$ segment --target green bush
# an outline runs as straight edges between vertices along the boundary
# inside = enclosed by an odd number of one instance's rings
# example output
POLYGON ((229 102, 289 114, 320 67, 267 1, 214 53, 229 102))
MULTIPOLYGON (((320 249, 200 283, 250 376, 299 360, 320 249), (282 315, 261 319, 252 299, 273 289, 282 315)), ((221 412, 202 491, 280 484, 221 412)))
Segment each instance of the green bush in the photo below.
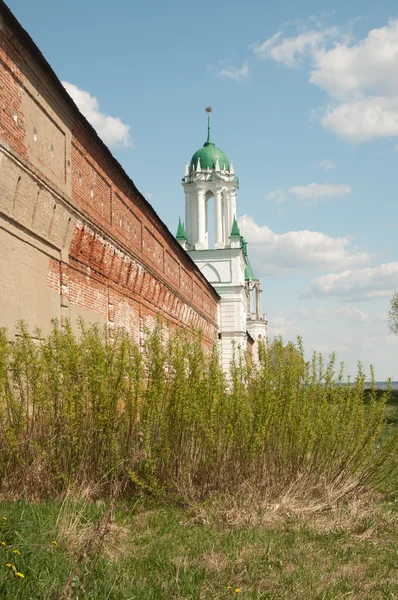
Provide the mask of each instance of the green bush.
POLYGON ((354 385, 345 385, 342 365, 336 372, 334 355, 326 362, 315 354, 310 362, 305 361, 302 343, 284 345, 280 338, 269 346, 260 348, 260 363, 255 367, 236 351, 229 377, 225 378, 220 368, 217 346, 206 353, 199 333, 168 330, 159 322, 139 349, 122 330, 115 332, 111 338, 105 329, 81 324, 79 335, 75 337, 69 324, 62 328, 54 321, 51 335, 39 343, 39 331, 32 338, 23 323, 19 327, 19 334, 11 344, 4 329, 0 337, 0 491, 37 497, 55 496, 74 486, 91 488, 98 495, 106 496, 115 485, 125 495, 143 491, 186 499, 202 499, 213 493, 241 494, 247 492, 278 498, 288 493, 335 499, 368 486, 390 491, 397 488, 397 435, 381 435, 385 426, 385 405, 389 397, 389 390, 380 396, 373 390, 364 397, 365 376, 360 366, 354 385))

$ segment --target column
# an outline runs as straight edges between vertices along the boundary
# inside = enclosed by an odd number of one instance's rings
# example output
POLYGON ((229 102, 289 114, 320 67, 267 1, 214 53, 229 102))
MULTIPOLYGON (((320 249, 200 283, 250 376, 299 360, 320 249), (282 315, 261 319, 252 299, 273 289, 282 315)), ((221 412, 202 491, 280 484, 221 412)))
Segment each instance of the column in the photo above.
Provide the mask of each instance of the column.
POLYGON ((223 248, 224 246, 223 240, 222 205, 222 194, 221 190, 216 190, 214 201, 215 222, 214 231, 214 242, 215 240, 214 248, 223 248))
POLYGON ((191 197, 191 192, 185 191, 185 230, 188 244, 190 247, 193 243, 192 228, 192 219, 191 214, 192 210, 191 197))
POLYGON ((197 200, 198 205, 197 208, 197 215, 198 231, 197 242, 195 248, 199 250, 202 249, 206 249, 205 244, 206 225, 205 194, 202 190, 198 191, 197 200))
POLYGON ((262 295, 261 284, 259 281, 256 285, 256 319, 261 319, 262 317, 262 295))
POLYGON ((229 219, 230 221, 229 214, 230 212, 229 199, 228 195, 224 195, 223 208, 224 208, 223 221, 223 225, 224 233, 223 231, 224 243, 225 247, 228 247, 230 244, 229 236, 231 232, 232 223, 230 228, 229 226, 229 219))
POLYGON ((249 282, 248 291, 248 318, 251 319, 251 317, 253 309, 253 289, 252 284, 253 283, 249 282))
POLYGON ((191 192, 190 194, 191 206, 191 246, 195 248, 195 246, 198 240, 198 234, 197 211, 197 198, 195 193, 191 192))
POLYGON ((237 217, 236 210, 236 192, 234 191, 232 192, 231 193, 231 218, 232 216, 231 223, 231 227, 232 229, 232 224, 234 216, 235 217, 237 217))

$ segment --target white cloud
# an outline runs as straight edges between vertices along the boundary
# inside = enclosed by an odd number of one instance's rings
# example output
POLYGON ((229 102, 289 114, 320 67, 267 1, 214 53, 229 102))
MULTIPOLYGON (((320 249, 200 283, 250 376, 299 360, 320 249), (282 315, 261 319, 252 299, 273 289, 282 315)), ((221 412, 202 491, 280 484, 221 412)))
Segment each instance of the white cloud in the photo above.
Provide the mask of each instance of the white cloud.
POLYGON ((75 102, 82 113, 94 128, 103 141, 111 148, 122 147, 128 147, 132 146, 132 142, 130 138, 130 126, 122 122, 120 118, 107 115, 101 112, 98 101, 96 97, 91 96, 89 92, 82 90, 73 84, 63 81, 62 83, 66 90, 75 102))
POLYGON ((357 142, 362 142, 377 138, 398 135, 398 19, 391 19, 386 26, 373 29, 362 39, 355 42, 339 28, 333 27, 307 31, 292 37, 285 37, 280 31, 261 45, 253 48, 256 55, 260 58, 268 58, 290 67, 294 67, 304 63, 304 58, 309 61, 309 81, 327 92, 330 98, 329 104, 324 110, 318 111, 321 124, 341 137, 357 142))
POLYGON ((356 252, 350 248, 350 239, 346 237, 332 237, 319 232, 305 230, 291 231, 281 234, 274 233, 268 226, 258 226, 250 216, 244 215, 239 220, 241 231, 250 245, 250 257, 256 272, 260 275, 278 274, 295 270, 311 269, 318 271, 328 269, 338 270, 365 264, 370 260, 371 255, 364 252, 356 252))
POLYGON ((393 292, 398 288, 398 262, 392 262, 383 264, 377 267, 352 270, 346 270, 340 273, 332 273, 314 278, 302 298, 307 298, 312 296, 337 298, 343 300, 366 300, 383 297, 392 297, 393 292))
POLYGON ((279 188, 274 190, 266 194, 266 198, 276 204, 282 204, 286 203, 288 199, 288 195, 286 189, 282 187, 279 188))
POLYGON ((385 137, 398 136, 398 96, 393 98, 383 97, 365 97, 361 99, 339 104, 334 107, 330 107, 326 109, 325 113, 321 118, 321 122, 324 127, 332 131, 341 137, 350 139, 355 142, 361 142, 370 140, 379 137, 385 137))
POLYGON ((284 37, 282 31, 276 33, 261 44, 252 44, 251 47, 258 58, 263 60, 270 58, 277 62, 282 63, 291 68, 299 66, 303 61, 303 57, 313 55, 319 47, 325 44, 327 40, 332 40, 342 36, 341 31, 336 26, 322 30, 311 30, 292 37, 284 37))
POLYGON ((150 202, 153 198, 153 193, 149 192, 144 192, 144 194, 143 194, 146 199, 150 202))
POLYGON ((396 96, 398 92, 397 66, 398 62, 398 19, 388 21, 388 25, 369 31, 367 37, 354 44, 340 43, 329 49, 324 47, 317 48, 314 54, 315 67, 310 74, 310 81, 328 92, 333 98, 350 98, 357 93, 362 94, 396 96))
POLYGON ((333 161, 329 159, 325 159, 320 162, 320 167, 321 165, 322 169, 328 171, 328 170, 332 170, 334 169, 336 165, 335 165, 334 161, 333 161))
POLYGON ((396 358, 398 347, 398 336, 388 335, 387 314, 387 305, 385 301, 368 302, 366 312, 355 306, 339 306, 335 307, 321 306, 306 308, 281 308, 275 311, 274 315, 269 315, 269 336, 282 335, 285 341, 295 341, 298 335, 302 336, 306 351, 306 355, 309 359, 313 350, 327 355, 337 351, 337 364, 344 360, 347 372, 354 376, 357 371, 357 361, 360 360, 369 375, 369 365, 374 364, 376 371, 376 378, 381 381, 392 375, 397 380, 396 358))
POLYGON ((314 203, 325 198, 346 196, 351 193, 351 189, 349 185, 343 184, 326 184, 312 183, 304 186, 295 186, 290 188, 289 192, 298 198, 304 200, 309 200, 314 203))
POLYGON ((310 203, 314 204, 333 197, 340 197, 348 195, 351 193, 351 189, 349 185, 345 184, 322 184, 314 182, 306 185, 294 186, 288 189, 282 187, 274 190, 266 194, 266 198, 275 204, 284 204, 291 198, 295 199, 302 203, 310 203))
POLYGON ((246 81, 250 77, 250 73, 247 61, 246 60, 240 68, 232 66, 229 66, 222 69, 218 72, 219 77, 226 79, 231 79, 240 82, 246 81))

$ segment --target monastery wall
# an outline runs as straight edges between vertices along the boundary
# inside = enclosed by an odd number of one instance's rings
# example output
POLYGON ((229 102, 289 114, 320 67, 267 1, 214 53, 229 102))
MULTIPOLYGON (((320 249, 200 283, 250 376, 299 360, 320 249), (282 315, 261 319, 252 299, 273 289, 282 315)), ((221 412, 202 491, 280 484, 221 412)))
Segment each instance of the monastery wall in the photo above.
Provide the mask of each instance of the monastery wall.
POLYGON ((143 338, 145 326, 150 326, 159 312, 172 324, 202 328, 207 343, 211 344, 217 330, 218 295, 137 189, 69 97, 52 70, 28 35, 20 26, 4 3, 0 0, 0 324, 13 332, 17 321, 23 318, 31 329, 38 326, 46 335, 52 318, 70 319, 75 327, 79 317, 113 327, 125 327, 138 343, 143 338))

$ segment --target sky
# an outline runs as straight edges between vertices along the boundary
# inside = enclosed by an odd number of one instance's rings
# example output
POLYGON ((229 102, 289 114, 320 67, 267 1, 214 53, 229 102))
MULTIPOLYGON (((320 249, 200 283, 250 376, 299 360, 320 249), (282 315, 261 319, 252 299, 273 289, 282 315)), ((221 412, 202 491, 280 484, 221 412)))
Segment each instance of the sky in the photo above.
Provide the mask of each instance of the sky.
POLYGON ((175 0, 135 0, 93 1, 7 0, 11 10, 27 30, 82 111, 173 234, 184 211, 184 196, 181 184, 185 164, 207 138, 206 105, 212 105, 212 139, 233 161, 240 183, 237 200, 237 214, 255 272, 263 281, 263 310, 268 314, 270 338, 279 334, 287 341, 302 335, 307 352, 337 353, 337 362, 344 361, 347 373, 354 377, 360 360, 367 375, 373 364, 377 380, 398 379, 398 336, 389 333, 387 319, 391 296, 398 287, 398 5, 395 1, 337 0, 333 2, 316 1, 222 0, 204 4, 175 0))

